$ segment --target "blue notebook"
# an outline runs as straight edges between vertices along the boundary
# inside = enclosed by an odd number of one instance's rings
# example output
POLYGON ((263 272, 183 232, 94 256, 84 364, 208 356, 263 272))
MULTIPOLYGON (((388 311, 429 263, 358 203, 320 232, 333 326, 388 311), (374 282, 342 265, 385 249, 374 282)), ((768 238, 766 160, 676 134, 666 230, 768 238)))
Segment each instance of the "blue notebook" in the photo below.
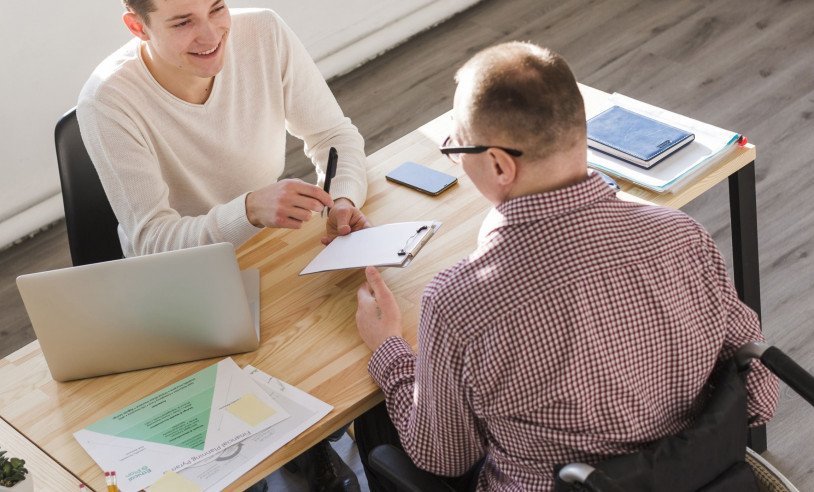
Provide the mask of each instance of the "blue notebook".
POLYGON ((588 145, 592 148, 623 160, 645 168, 650 168, 665 158, 694 140, 694 134, 618 106, 614 106, 587 121, 588 145))

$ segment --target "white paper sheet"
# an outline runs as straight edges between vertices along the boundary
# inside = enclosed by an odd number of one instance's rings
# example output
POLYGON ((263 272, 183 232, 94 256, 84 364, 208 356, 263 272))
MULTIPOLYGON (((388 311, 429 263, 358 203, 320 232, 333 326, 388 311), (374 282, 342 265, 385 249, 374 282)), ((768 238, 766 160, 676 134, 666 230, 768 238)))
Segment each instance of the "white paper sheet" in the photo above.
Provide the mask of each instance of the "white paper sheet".
POLYGON ((236 444, 288 418, 290 414, 251 377, 240 369, 230 357, 226 359, 144 398, 74 434, 75 438, 104 471, 117 471, 119 489, 123 492, 134 492, 146 488, 161 478, 167 470, 176 471, 221 455, 236 444))
POLYGON ((220 455, 211 457, 205 462, 201 462, 178 471, 179 475, 203 486, 205 492, 212 492, 220 490, 230 484, 274 452, 320 420, 331 411, 333 407, 306 393, 249 365, 244 370, 263 390, 267 394, 289 414, 288 418, 273 426, 223 450, 220 455))
POLYGON ((401 267, 406 266, 424 243, 429 239, 440 226, 440 222, 430 220, 387 224, 356 231, 344 236, 337 237, 316 256, 302 271, 300 275, 336 270, 362 268, 370 265, 384 267, 384 266, 401 267), (402 249, 413 252, 413 255, 398 255, 402 249))

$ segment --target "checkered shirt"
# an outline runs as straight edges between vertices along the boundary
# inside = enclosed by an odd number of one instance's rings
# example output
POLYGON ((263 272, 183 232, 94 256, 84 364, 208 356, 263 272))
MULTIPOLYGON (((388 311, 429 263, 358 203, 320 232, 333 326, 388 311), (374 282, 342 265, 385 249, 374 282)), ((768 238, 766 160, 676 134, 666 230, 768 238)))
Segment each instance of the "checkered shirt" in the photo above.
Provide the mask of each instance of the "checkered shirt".
MULTIPOLYGON (((764 340, 756 314, 740 302, 728 277, 724 261, 710 236, 694 221, 680 211, 620 201, 597 174, 569 188, 505 201, 489 213, 482 227, 477 249, 468 257, 438 274, 424 290, 418 330, 418 354, 401 338, 391 337, 373 354, 368 371, 385 393, 388 411, 408 454, 419 467, 440 475, 459 476, 486 454, 477 490, 550 490, 553 486, 553 465, 577 461, 595 463, 613 455, 630 453, 663 436, 680 432, 692 422, 700 407, 699 395, 717 360, 729 358, 742 343, 764 340)), ((750 414, 761 424, 772 416, 777 400, 777 380, 757 362, 747 381, 750 414)))

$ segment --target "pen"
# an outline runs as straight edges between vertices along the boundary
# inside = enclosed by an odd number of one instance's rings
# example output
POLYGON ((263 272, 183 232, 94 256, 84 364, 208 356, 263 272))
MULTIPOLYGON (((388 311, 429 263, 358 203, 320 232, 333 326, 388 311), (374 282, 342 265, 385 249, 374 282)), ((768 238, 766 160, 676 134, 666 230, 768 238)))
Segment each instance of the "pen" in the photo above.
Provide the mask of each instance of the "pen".
MULTIPOLYGON (((327 162, 325 179, 323 188, 326 193, 330 193, 330 186, 332 178, 335 177, 338 158, 338 154, 335 148, 331 146, 329 153, 328 164, 327 162)), ((323 217, 327 207, 324 207, 320 216, 323 217)))

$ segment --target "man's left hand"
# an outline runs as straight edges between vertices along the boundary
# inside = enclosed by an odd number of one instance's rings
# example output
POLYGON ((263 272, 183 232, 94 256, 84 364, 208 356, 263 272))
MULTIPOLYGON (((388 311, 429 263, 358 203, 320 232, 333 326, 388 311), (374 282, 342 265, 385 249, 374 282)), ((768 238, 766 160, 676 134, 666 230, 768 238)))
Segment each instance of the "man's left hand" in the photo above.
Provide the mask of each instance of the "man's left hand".
POLYGON ((322 243, 326 245, 330 243, 335 237, 348 234, 351 232, 371 227, 371 223, 351 201, 345 198, 340 198, 334 201, 334 206, 330 209, 326 226, 326 236, 322 238, 322 243))

